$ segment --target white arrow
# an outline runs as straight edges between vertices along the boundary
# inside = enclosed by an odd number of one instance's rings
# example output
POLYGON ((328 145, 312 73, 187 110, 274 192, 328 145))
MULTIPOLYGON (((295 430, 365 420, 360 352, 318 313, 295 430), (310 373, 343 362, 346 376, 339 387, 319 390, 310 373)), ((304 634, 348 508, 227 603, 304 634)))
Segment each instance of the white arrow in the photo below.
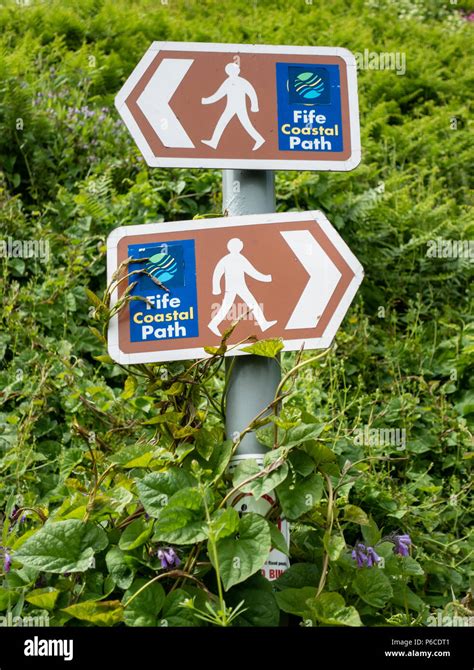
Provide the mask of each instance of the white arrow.
POLYGON ((341 277, 341 273, 308 230, 286 231, 280 233, 310 276, 309 280, 286 326, 286 329, 315 328, 341 277))
POLYGON ((163 144, 170 148, 195 148, 193 143, 169 105, 170 100, 194 61, 194 59, 163 59, 138 99, 137 103, 163 144))

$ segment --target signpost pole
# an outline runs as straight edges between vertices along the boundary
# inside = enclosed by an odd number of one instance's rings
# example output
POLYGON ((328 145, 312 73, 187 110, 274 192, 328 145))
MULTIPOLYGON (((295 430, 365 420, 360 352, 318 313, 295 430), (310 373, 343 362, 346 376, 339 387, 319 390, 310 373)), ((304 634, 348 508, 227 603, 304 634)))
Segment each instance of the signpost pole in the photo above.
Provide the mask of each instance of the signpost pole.
MULTIPOLYGON (((254 418, 267 406, 272 402, 281 377, 279 360, 253 355, 245 355, 226 359, 227 372, 230 376, 227 387, 226 410, 226 437, 232 439, 249 425, 254 418)), ((223 171, 223 211, 230 216, 271 213, 275 211, 274 172, 264 170, 243 170, 232 169, 223 171)), ((253 431, 245 435, 235 452, 238 456, 264 453, 266 449, 258 442, 253 431)))

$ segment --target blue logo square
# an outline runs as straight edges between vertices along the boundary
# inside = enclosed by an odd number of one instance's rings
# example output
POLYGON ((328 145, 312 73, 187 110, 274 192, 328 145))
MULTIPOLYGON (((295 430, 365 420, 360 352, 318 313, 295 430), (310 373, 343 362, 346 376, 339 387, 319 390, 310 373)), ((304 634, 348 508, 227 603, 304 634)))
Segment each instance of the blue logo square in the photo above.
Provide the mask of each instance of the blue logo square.
POLYGON ((129 244, 128 255, 137 261, 129 263, 128 269, 131 274, 128 283, 138 282, 130 294, 141 299, 129 302, 130 316, 130 341, 135 342, 191 338, 199 335, 196 272, 195 245, 193 240, 182 240, 178 241, 154 242, 143 244, 129 244))
POLYGON ((277 62, 276 67, 278 129, 278 146, 281 151, 333 154, 344 150, 344 133, 342 113, 340 65, 334 64, 315 64, 277 62))

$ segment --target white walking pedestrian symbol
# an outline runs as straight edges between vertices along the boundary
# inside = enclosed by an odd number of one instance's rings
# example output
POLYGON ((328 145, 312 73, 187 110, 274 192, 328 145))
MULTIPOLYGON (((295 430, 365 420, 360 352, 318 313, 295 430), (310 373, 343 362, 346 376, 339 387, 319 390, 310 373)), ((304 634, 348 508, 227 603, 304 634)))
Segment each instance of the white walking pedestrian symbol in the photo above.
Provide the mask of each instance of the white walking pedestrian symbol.
POLYGON ((201 102, 206 105, 211 104, 227 96, 227 102, 226 107, 216 126, 213 134, 211 140, 203 140, 201 142, 216 150, 222 135, 232 118, 236 115, 246 131, 255 141, 254 150, 258 149, 265 141, 252 124, 248 114, 246 97, 248 96, 250 100, 252 113, 259 111, 257 94, 253 86, 245 79, 239 76, 240 70, 239 66, 235 63, 230 63, 225 66, 225 71, 228 77, 213 95, 202 98, 201 102))
POLYGON ((278 321, 267 321, 259 305, 247 286, 245 274, 261 282, 271 282, 273 276, 263 274, 256 270, 247 258, 240 253, 243 247, 243 242, 237 238, 233 238, 228 242, 227 247, 230 253, 224 256, 217 264, 214 270, 212 282, 214 295, 219 295, 221 291, 221 281, 223 274, 225 279, 224 298, 221 306, 208 325, 209 329, 217 335, 221 335, 218 326, 224 319, 229 310, 238 296, 248 305, 262 331, 267 330, 278 321))

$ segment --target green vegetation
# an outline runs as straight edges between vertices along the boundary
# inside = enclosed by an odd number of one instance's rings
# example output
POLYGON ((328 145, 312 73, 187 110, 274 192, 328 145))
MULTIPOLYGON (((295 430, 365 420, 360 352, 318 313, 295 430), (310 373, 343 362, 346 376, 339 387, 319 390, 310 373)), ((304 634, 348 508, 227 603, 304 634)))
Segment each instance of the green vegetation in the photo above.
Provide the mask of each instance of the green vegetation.
MULTIPOLYGON (((453 4, 440 0, 337 0, 308 4, 301 0, 149 1, 91 0, 39 3, 2 3, 0 21, 0 239, 48 241, 49 255, 0 258, 0 553, 0 615, 49 616, 50 625, 299 625, 427 625, 439 616, 472 617, 469 577, 473 551, 469 502, 474 394, 471 385, 474 329, 471 313, 472 257, 433 257, 431 240, 468 240, 474 236, 468 213, 469 172, 474 150, 468 134, 472 30, 472 2, 453 4), (225 440, 220 402, 225 383, 221 351, 204 362, 120 367, 108 358, 104 335, 107 319, 104 239, 118 225, 186 219, 221 212, 219 171, 148 169, 114 109, 112 99, 152 40, 202 41, 342 46, 356 52, 398 52, 406 55, 406 73, 362 69, 359 73, 363 162, 352 174, 277 173, 277 211, 322 209, 363 264, 367 276, 329 353, 283 354, 283 408, 253 426, 269 449, 261 475, 253 462, 243 465, 229 477, 225 471, 236 444, 225 440), (259 495, 276 487, 282 512, 292 521, 291 568, 272 584, 258 574, 270 547, 282 544, 274 520, 226 507, 226 495, 235 486, 259 495)), ((261 353, 274 356, 278 344, 270 341, 261 353)))

